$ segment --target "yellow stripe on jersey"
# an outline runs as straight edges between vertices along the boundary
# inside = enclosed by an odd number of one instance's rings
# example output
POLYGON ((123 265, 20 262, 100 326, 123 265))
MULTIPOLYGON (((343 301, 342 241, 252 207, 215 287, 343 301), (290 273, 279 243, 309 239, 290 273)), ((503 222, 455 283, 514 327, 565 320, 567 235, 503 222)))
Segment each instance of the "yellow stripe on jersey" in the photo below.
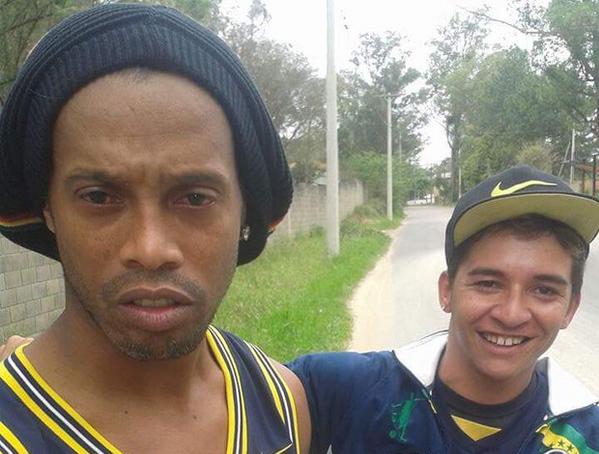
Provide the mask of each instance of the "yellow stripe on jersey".
POLYGON ((7 426, 0 422, 0 435, 6 442, 10 444, 10 448, 11 448, 18 454, 28 454, 27 450, 12 432, 7 426))
POLYGON ((501 431, 501 428, 492 427, 452 415, 451 417, 462 431, 470 438, 475 441, 478 441, 489 436, 497 433, 501 431))
POLYGON ((7 369, 3 361, 0 365, 0 379, 4 381, 9 386, 13 392, 34 415, 45 425, 63 442, 78 454, 88 454, 89 451, 85 449, 67 433, 51 418, 36 404, 10 373, 7 369))
POLYGON ((23 352, 24 345, 17 348, 15 351, 16 356, 21 362, 25 368, 39 386, 72 418, 91 435, 94 439, 93 441, 101 445, 113 454, 123 454, 96 430, 73 408, 53 390, 47 382, 42 378, 23 352))
POLYGON ((244 454, 248 452, 248 439, 247 416, 245 405, 245 400, 243 394, 243 389, 240 375, 235 360, 225 339, 218 330, 211 327, 212 332, 215 337, 219 339, 224 351, 223 353, 230 359, 233 373, 236 379, 236 383, 238 384, 238 391, 240 398, 240 415, 242 431, 241 436, 241 452, 244 454))
POLYGON ((297 446, 296 448, 297 454, 301 454, 301 450, 299 434, 298 425, 297 423, 298 419, 296 405, 294 397, 291 391, 276 369, 277 368, 273 367, 274 372, 276 373, 285 388, 290 404, 293 416, 293 420, 292 422, 294 435, 294 439, 296 442, 297 446))
POLYGON ((283 422, 285 423, 285 417, 281 403, 280 398, 274 383, 269 372, 265 366, 260 356, 256 352, 253 345, 246 342, 247 346, 254 357, 261 370, 263 375, 266 380, 277 410, 283 422))
POLYGON ((237 416, 235 410, 235 406, 233 394, 233 387, 231 374, 225 360, 216 343, 212 330, 206 330, 206 336, 207 342, 223 374, 225 382, 225 391, 227 404, 228 422, 228 429, 226 454, 233 454, 235 447, 235 436, 237 421, 237 416))
POLYGON ((297 454, 301 454, 301 451, 299 435, 298 421, 296 405, 293 395, 287 384, 271 361, 259 348, 254 346, 254 348, 258 355, 261 356, 266 363, 267 368, 270 370, 273 377, 279 384, 284 389, 284 393, 281 397, 287 401, 291 410, 291 420, 287 422, 291 427, 293 433, 291 439, 296 442, 296 450, 297 454))

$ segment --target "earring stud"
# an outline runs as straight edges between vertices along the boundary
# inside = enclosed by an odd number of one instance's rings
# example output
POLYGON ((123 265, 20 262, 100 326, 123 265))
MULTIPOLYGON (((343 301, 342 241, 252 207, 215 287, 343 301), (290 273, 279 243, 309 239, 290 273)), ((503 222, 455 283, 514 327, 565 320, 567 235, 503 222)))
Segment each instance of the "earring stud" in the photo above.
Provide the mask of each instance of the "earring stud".
POLYGON ((248 241, 250 236, 251 230, 249 225, 245 225, 241 230, 241 239, 246 242, 248 241))

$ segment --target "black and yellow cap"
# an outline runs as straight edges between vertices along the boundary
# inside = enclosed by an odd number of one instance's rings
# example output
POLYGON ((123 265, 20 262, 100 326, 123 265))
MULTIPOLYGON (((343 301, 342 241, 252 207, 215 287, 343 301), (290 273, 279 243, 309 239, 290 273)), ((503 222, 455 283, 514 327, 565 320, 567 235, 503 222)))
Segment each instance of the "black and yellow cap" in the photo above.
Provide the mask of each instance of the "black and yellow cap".
POLYGON ((445 252, 447 264, 451 261, 455 248, 476 233, 493 224, 527 214, 537 214, 560 222, 572 228, 586 243, 588 252, 588 245, 595 237, 599 230, 599 200, 576 192, 565 182, 557 177, 528 166, 516 166, 486 179, 461 197, 458 201, 446 229, 445 252))

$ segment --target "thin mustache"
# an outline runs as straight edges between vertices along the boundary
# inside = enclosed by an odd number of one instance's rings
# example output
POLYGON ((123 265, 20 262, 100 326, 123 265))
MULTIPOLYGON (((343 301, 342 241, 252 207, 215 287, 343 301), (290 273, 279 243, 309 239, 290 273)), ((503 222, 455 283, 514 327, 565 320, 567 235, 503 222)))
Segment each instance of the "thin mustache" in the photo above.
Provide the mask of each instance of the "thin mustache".
POLYGON ((101 289, 102 300, 109 301, 115 300, 119 293, 128 288, 140 285, 167 286, 182 290, 190 296, 193 300, 200 301, 204 300, 206 293, 205 289, 189 279, 184 277, 177 273, 168 271, 153 272, 149 272, 145 270, 140 270, 136 271, 130 271, 114 278, 105 283, 101 289))

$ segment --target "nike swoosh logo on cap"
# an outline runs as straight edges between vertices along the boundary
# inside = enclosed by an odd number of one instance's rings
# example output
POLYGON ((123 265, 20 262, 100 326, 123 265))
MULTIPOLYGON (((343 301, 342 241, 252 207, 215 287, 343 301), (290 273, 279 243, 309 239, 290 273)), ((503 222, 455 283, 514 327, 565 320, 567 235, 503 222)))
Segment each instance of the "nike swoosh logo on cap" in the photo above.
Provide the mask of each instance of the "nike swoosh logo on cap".
POLYGON ((550 186, 557 186, 557 184, 543 181, 539 180, 531 180, 519 183, 505 189, 502 189, 501 186, 502 182, 498 183, 491 193, 491 197, 496 197, 500 196, 509 195, 514 193, 525 188, 535 185, 550 186))

